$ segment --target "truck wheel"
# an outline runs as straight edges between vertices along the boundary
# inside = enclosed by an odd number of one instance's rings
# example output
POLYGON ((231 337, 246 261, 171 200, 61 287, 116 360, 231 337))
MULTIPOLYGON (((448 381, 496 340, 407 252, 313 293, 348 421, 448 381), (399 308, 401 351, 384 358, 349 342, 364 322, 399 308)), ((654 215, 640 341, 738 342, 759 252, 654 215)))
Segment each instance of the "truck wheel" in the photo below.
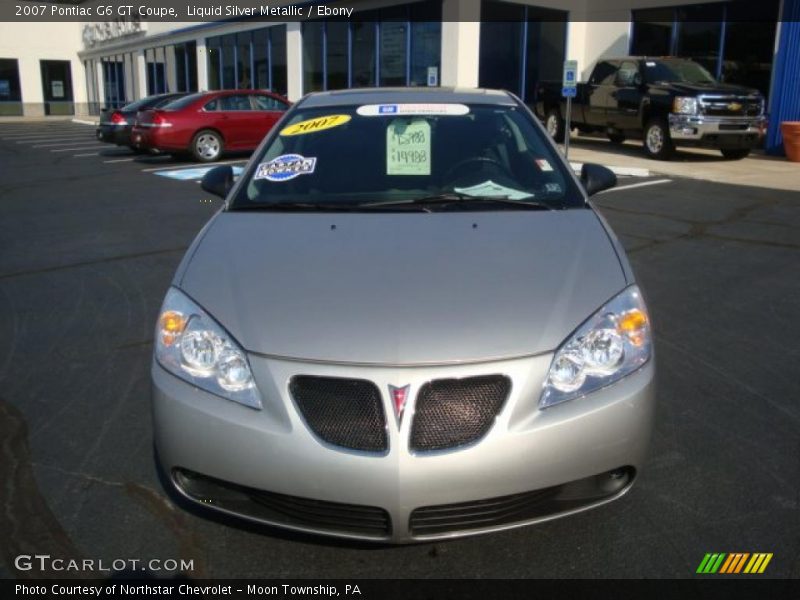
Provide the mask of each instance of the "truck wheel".
POLYGON ((214 131, 204 130, 197 133, 194 137, 191 144, 190 151, 195 160, 202 162, 212 162, 216 160, 221 156, 223 149, 223 142, 220 135, 214 131))
POLYGON ((560 114, 559 110, 556 108, 552 108, 546 113, 545 122, 545 127, 548 133, 556 142, 561 143, 564 141, 565 127, 565 123, 560 114))
POLYGON ((644 141, 643 146, 646 154, 651 158, 659 160, 666 160, 670 158, 674 152, 674 146, 669 134, 669 130, 664 120, 658 119, 653 119, 646 124, 644 132, 644 141))
POLYGON ((625 135, 620 133, 608 133, 607 136, 611 143, 617 145, 623 144, 626 139, 625 135))
POLYGON ((739 149, 721 149, 720 151, 724 158, 731 160, 740 160, 746 157, 750 154, 750 148, 741 148, 739 149))

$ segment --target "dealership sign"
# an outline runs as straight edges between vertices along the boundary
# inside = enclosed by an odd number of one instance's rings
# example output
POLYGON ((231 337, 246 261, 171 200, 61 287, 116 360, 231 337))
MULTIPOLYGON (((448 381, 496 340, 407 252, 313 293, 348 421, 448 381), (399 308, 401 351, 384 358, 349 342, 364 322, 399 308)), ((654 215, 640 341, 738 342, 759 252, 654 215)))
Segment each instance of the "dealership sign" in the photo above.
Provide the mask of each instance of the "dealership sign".
POLYGON ((84 25, 82 36, 85 47, 92 47, 98 43, 112 40, 140 33, 146 31, 146 24, 137 18, 119 19, 114 21, 91 23, 84 25))

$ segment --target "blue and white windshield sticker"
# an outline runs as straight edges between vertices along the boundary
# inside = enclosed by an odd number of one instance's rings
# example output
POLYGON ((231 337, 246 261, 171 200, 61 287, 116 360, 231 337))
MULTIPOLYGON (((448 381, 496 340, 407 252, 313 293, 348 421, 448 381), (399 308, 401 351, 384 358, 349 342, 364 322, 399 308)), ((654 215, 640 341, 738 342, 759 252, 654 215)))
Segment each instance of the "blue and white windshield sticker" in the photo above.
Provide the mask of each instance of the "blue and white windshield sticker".
POLYGON ((265 179, 275 182, 281 182, 293 179, 300 175, 309 174, 314 172, 317 158, 313 157, 307 157, 297 154, 285 154, 277 157, 271 161, 259 164, 254 179, 265 179))

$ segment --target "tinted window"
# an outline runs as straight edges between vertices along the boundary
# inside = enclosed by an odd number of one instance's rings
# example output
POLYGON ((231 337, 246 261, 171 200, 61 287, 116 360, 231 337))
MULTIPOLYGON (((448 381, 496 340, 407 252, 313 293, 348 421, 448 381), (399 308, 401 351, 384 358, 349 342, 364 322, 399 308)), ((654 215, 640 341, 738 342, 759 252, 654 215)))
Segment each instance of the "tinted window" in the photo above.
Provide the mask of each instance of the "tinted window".
POLYGON ((226 111, 247 111, 252 110, 252 105, 251 107, 249 96, 245 95, 230 95, 221 97, 218 99, 219 103, 219 110, 226 111))
POLYGON ((197 93, 195 94, 191 94, 178 99, 174 100, 163 107, 166 110, 178 110, 182 109, 199 100, 206 95, 203 93, 197 93))
POLYGON ((611 61, 601 61, 596 66, 592 73, 590 83, 601 85, 613 85, 617 70, 618 70, 618 63, 611 61))
POLYGON ((253 99, 257 110, 274 111, 284 111, 288 108, 287 104, 273 97, 264 95, 254 95, 253 99))
POLYGON ((636 76, 639 72, 638 64, 633 61, 623 61, 617 73, 615 82, 617 86, 625 87, 634 85, 636 76))
MULTIPOLYGON (((359 114, 356 106, 342 106, 294 111, 288 125, 275 135, 244 177, 246 181, 233 203, 233 209, 272 203, 314 203, 353 204, 402 201, 444 193, 499 197, 544 203, 557 208, 583 206, 583 199, 555 151, 527 113, 515 106, 475 105, 456 105, 467 114, 390 116, 373 112, 374 117, 359 114)), ((503 205, 491 204, 491 210, 502 209, 503 205)))

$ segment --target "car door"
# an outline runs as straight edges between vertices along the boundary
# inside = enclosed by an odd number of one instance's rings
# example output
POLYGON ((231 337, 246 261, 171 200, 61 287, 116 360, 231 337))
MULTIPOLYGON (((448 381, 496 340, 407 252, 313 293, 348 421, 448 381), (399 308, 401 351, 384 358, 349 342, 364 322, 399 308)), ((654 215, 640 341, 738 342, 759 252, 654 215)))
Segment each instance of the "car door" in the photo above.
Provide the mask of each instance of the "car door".
POLYGON ((611 60, 603 60, 597 64, 587 85, 587 96, 585 108, 585 119, 589 125, 606 127, 608 123, 608 110, 611 99, 611 95, 615 88, 614 83, 620 62, 611 60))
POLYGON ((254 133, 250 129, 251 117, 252 110, 248 94, 227 94, 218 97, 219 105, 218 116, 220 124, 220 129, 225 139, 225 144, 228 149, 246 149, 253 148, 254 133))
POLYGON ((268 94, 262 94, 256 93, 251 96, 251 100, 254 111, 251 127, 253 132, 256 137, 254 145, 256 147, 289 107, 289 103, 268 94))
POLYGON ((624 60, 617 71, 614 81, 614 87, 609 96, 609 103, 607 112, 609 125, 619 130, 631 130, 640 128, 639 112, 642 95, 642 76, 638 61, 632 60, 624 60))

